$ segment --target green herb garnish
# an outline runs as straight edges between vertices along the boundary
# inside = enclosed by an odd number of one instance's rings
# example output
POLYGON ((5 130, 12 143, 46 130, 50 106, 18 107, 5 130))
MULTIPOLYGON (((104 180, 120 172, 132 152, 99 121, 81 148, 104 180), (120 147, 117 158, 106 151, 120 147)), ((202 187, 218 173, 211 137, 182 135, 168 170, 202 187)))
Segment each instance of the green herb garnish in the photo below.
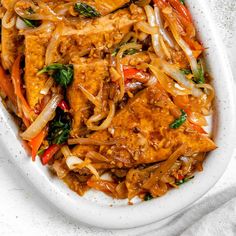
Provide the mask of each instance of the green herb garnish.
POLYGON ((187 115, 182 109, 181 112, 181 116, 172 123, 170 124, 170 128, 175 129, 179 128, 186 120, 187 119, 187 115))
POLYGON ((74 7, 75 11, 77 12, 84 17, 88 18, 92 18, 101 16, 101 14, 97 11, 96 10, 96 9, 84 3, 76 3, 74 7))
POLYGON ((185 0, 180 0, 180 1, 184 6, 185 4, 185 0))
POLYGON ((205 74, 203 65, 201 60, 199 60, 198 63, 198 72, 195 76, 194 74, 194 78, 193 81, 198 84, 204 84, 205 82, 205 74))
MULTIPOLYGON (((138 52, 138 50, 133 48, 131 48, 129 49, 125 51, 124 50, 123 57, 124 57, 128 55, 132 55, 138 52)), ((119 45, 119 46, 115 48, 113 52, 112 51, 111 56, 115 57, 118 53, 120 49, 120 47, 124 45, 125 44, 127 43, 122 43, 120 44, 119 45)))
POLYGON ((153 197, 150 193, 147 193, 144 198, 144 201, 148 201, 154 198, 153 197))
POLYGON ((69 136, 69 135, 71 128, 71 117, 70 117, 68 112, 64 112, 62 109, 58 108, 56 110, 56 115, 54 119, 49 123, 49 129, 47 139, 50 145, 53 144, 62 144, 66 142, 69 136))
POLYGON ((73 69, 73 65, 69 64, 70 65, 65 65, 57 63, 56 63, 45 67, 38 72, 37 75, 39 75, 43 73, 47 73, 51 74, 55 81, 57 83, 64 87, 66 87, 72 82, 74 73, 73 69))
POLYGON ((183 179, 176 182, 175 184, 178 185, 178 186, 183 184, 194 178, 194 176, 190 176, 192 177, 187 177, 183 179))
POLYGON ((25 24, 29 27, 34 28, 38 27, 40 25, 40 21, 36 20, 29 20, 25 18, 21 18, 25 24))
POLYGON ((192 73, 190 69, 180 69, 180 71, 184 73, 186 75, 188 75, 192 73))

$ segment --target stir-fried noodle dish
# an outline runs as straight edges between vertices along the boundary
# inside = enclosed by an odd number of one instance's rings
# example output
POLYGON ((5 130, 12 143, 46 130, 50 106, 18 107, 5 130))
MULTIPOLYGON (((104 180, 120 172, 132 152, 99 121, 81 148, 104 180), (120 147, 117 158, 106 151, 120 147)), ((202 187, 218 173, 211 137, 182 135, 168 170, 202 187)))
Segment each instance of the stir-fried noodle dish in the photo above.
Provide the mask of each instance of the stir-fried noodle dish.
POLYGON ((74 191, 82 195, 91 188, 105 193, 114 198, 130 200, 136 196, 145 201, 163 195, 170 189, 175 188, 193 178, 196 171, 202 171, 202 164, 206 153, 217 148, 206 131, 207 122, 206 117, 211 115, 215 89, 210 85, 211 77, 206 71, 203 57, 204 47, 198 39, 191 15, 183 0, 100 0, 2 0, 0 9, 1 23, 1 52, 0 83, 2 102, 13 115, 19 127, 20 136, 30 148, 33 161, 37 158, 70 187, 74 191))

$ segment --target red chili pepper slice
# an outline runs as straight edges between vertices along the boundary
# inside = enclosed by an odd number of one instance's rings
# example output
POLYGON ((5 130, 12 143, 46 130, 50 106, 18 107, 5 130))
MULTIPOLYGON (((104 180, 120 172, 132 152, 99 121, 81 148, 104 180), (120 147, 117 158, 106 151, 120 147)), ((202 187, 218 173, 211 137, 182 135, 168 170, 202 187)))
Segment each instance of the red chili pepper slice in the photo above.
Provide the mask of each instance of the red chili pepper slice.
POLYGON ((58 104, 58 108, 59 106, 63 111, 68 110, 69 110, 69 107, 67 103, 63 100, 58 104))
POLYGON ((184 179, 184 175, 178 174, 178 180, 183 180, 184 179))
POLYGON ((48 163, 59 150, 60 149, 60 145, 55 144, 51 145, 48 149, 47 148, 43 155, 41 159, 42 164, 44 165, 48 164, 48 163))

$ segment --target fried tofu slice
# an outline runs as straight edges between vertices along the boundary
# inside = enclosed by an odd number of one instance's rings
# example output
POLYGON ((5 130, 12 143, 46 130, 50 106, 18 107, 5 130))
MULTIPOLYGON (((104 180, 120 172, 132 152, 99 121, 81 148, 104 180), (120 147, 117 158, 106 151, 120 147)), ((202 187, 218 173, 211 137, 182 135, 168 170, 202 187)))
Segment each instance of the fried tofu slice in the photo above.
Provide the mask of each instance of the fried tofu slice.
POLYGON ((89 61, 80 62, 80 64, 74 64, 74 79, 72 85, 68 87, 67 92, 67 96, 70 106, 72 110, 73 118, 73 125, 71 135, 76 137, 82 126, 90 116, 90 111, 92 104, 87 98, 81 90, 79 86, 81 86, 94 96, 97 96, 102 84, 109 75, 108 67, 108 63, 106 60, 98 59, 94 59, 89 62, 89 61))
MULTIPOLYGON (((130 0, 102 0, 104 1, 96 0, 83 0, 78 2, 84 3, 92 7, 99 13, 103 16, 113 12, 118 9, 124 6, 130 2, 130 0)), ((53 0, 43 0, 43 2, 47 3, 52 9, 56 9, 65 8, 65 4, 71 3, 71 1, 69 0, 51 1, 53 0)), ((71 8, 73 8, 73 6, 76 2, 72 3, 71 8)))
POLYGON ((38 71, 44 67, 45 61, 45 54, 49 39, 49 37, 44 35, 45 36, 26 35, 25 40, 25 76, 26 94, 28 102, 31 108, 34 108, 36 104, 38 104, 42 98, 44 96, 40 94, 41 89, 43 88, 45 83, 47 79, 47 75, 45 74, 37 75, 38 71))
POLYGON ((101 1, 95 0, 84 0, 80 2, 82 2, 88 4, 88 5, 93 7, 102 15, 106 15, 122 7, 126 4, 130 2, 129 0, 105 0, 101 1))
POLYGON ((86 55, 91 55, 95 49, 101 51, 103 50, 106 51, 118 44, 119 44, 124 37, 130 30, 135 23, 144 19, 145 19, 145 14, 141 8, 135 6, 133 10, 126 9, 120 10, 114 13, 101 17, 91 20, 83 21, 83 24, 78 24, 77 29, 68 27, 61 38, 61 42, 59 46, 59 50, 63 58, 67 58, 67 57, 71 58, 72 62, 76 60, 80 57, 86 55))
POLYGON ((10 70, 17 56, 18 40, 17 41, 18 36, 18 32, 16 28, 14 27, 7 29, 2 26, 1 35, 1 39, 2 49, 1 56, 2 64, 5 70, 10 70))
POLYGON ((99 131, 91 135, 90 138, 97 140, 109 142, 112 140, 116 143, 112 145, 105 145, 101 147, 90 145, 79 145, 74 148, 73 154, 82 157, 89 156, 96 164, 99 160, 119 168, 126 167, 133 167, 142 164, 154 163, 165 160, 182 144, 186 144, 187 148, 184 155, 192 155, 196 153, 207 152, 216 148, 216 146, 212 140, 205 135, 203 135, 192 129, 188 121, 186 121, 179 129, 171 129, 170 125, 176 118, 174 114, 179 110, 171 100, 166 92, 158 84, 144 90, 135 96, 114 118, 110 126, 107 130, 99 131))

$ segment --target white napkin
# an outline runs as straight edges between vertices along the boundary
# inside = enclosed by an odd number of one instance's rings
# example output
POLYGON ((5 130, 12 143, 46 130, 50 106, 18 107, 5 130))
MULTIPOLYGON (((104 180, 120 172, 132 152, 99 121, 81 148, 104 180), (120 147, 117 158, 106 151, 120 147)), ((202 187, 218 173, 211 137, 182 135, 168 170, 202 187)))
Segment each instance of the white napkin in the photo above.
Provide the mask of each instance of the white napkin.
POLYGON ((224 190, 203 200, 196 204, 191 208, 187 210, 183 213, 177 216, 167 225, 157 230, 152 231, 145 234, 147 236, 199 236, 236 236, 236 186, 232 187, 224 190))

